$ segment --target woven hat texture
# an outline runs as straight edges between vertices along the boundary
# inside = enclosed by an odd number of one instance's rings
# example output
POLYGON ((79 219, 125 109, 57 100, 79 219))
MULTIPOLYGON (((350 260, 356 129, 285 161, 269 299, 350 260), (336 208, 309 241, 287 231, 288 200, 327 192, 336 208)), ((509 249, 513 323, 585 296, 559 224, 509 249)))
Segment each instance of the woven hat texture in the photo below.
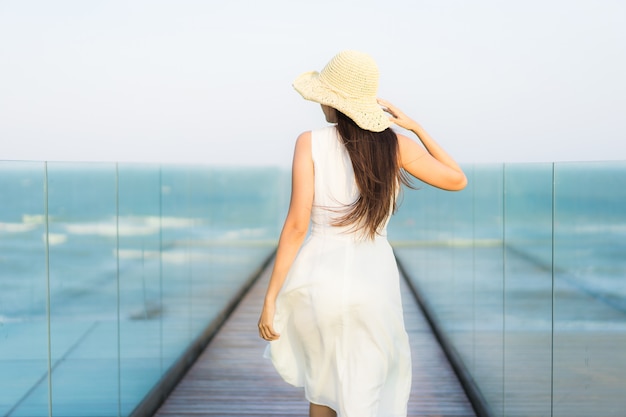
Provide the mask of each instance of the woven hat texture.
POLYGON ((369 55, 357 51, 347 50, 335 55, 321 72, 313 71, 307 72, 301 75, 294 81, 293 86, 305 99, 332 107, 340 111, 350 118, 360 127, 366 130, 380 132, 391 126, 388 116, 377 103, 377 96, 379 73, 376 63, 369 55))

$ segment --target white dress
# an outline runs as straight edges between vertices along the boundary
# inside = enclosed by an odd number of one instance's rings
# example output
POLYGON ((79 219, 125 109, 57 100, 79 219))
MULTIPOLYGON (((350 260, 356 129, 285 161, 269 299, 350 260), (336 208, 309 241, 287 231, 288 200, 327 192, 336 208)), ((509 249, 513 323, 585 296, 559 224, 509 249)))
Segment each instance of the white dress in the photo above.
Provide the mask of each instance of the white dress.
POLYGON ((399 286, 399 276, 393 253, 385 235, 369 240, 352 231, 350 227, 336 227, 331 224, 338 211, 356 199, 358 192, 349 156, 334 126, 312 132, 312 152, 315 176, 315 187, 311 232, 292 265, 276 303, 275 328, 281 335, 279 339, 270 343, 267 352, 278 372, 286 382, 305 389, 305 395, 310 402, 328 406, 337 411, 339 417, 405 417, 411 382, 411 362, 408 338, 404 326, 399 286))

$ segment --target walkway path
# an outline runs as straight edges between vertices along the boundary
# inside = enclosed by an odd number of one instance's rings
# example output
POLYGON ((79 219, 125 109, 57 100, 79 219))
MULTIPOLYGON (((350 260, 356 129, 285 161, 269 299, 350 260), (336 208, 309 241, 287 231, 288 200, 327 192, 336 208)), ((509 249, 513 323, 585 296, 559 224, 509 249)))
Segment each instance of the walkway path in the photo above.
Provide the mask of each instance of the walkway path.
MULTIPOLYGON (((308 416, 308 407, 301 390, 291 387, 280 379, 269 362, 261 357, 266 343, 258 337, 256 326, 271 265, 250 291, 191 369, 154 417, 206 417, 227 416, 231 417, 266 416, 308 416)), ((403 296, 406 326, 410 337, 413 359, 413 383, 408 416, 475 417, 474 412, 442 351, 408 288, 403 282, 403 296)))

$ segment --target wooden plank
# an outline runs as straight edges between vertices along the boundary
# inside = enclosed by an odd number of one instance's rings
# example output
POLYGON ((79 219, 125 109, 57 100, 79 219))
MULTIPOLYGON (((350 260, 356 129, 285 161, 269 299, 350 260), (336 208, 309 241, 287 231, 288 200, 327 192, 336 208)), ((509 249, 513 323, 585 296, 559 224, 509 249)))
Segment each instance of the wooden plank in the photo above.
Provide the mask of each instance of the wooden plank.
MULTIPOLYGON (((159 417, 191 417, 302 416, 308 415, 308 405, 301 390, 288 385, 278 376, 270 362, 262 357, 266 343, 258 337, 257 323, 271 266, 266 270, 194 365, 154 416, 159 417)), ((408 416, 475 417, 473 410, 443 353, 409 290, 403 282, 402 286, 406 328, 410 338, 413 361, 413 381, 408 416)))

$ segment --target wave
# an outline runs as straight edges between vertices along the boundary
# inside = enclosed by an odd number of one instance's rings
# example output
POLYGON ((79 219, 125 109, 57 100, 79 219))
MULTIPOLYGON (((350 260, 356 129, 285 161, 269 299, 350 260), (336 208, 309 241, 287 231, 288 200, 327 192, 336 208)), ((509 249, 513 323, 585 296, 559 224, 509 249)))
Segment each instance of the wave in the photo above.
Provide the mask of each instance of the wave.
POLYGON ((203 221, 199 219, 182 217, 173 217, 145 216, 142 217, 129 217, 126 219, 136 219, 144 222, 148 225, 151 225, 156 227, 171 228, 181 228, 193 226, 203 221))
POLYGON ((94 235, 108 237, 114 237, 119 233, 120 236, 137 236, 154 234, 158 233, 158 228, 144 225, 122 224, 118 225, 110 222, 92 222, 90 223, 86 223, 68 224, 64 226, 67 233, 75 235, 94 235))
POLYGON ((45 216, 40 214, 22 214, 22 222, 0 222, 0 232, 13 233, 22 233, 29 232, 37 228, 38 226, 43 224, 45 220, 45 216))
MULTIPOLYGON (((82 222, 64 221, 58 218, 49 217, 51 228, 55 233, 49 233, 48 238, 49 245, 60 245, 66 243, 73 236, 98 236, 108 238, 123 237, 156 236, 163 230, 172 230, 204 227, 207 220, 200 218, 165 216, 121 216, 118 221, 114 216, 103 220, 82 222)), ((253 228, 248 227, 239 229, 204 231, 201 239, 193 242, 189 241, 184 244, 204 245, 208 242, 223 244, 229 242, 241 242, 261 239, 266 237, 270 231, 265 227, 253 228)), ((22 222, 0 222, 0 233, 26 233, 34 230, 41 229, 46 219, 44 215, 38 214, 22 214, 22 222)), ((134 252, 127 252, 122 255, 134 259, 141 256, 134 252)), ((176 255, 167 255, 170 262, 181 262, 176 255)), ((154 256, 149 254, 143 256, 154 256)))
POLYGON ((158 259, 161 255, 161 259, 164 263, 173 264, 185 264, 191 262, 216 262, 222 264, 227 263, 236 264, 241 262, 241 258, 240 254, 232 254, 212 253, 208 251, 165 251, 161 252, 153 250, 125 249, 121 249, 118 251, 113 250, 113 256, 117 253, 120 259, 129 260, 152 259, 158 259))
MULTIPOLYGON (((612 234, 626 234, 626 223, 595 223, 588 223, 584 224, 573 225, 570 229, 571 231, 576 233, 591 234, 609 233, 612 234)), ((562 228, 567 232, 567 227, 562 228)))
POLYGON ((115 237, 119 232, 119 236, 141 236, 157 234, 162 229, 174 229, 190 227, 201 223, 201 220, 193 218, 171 217, 147 216, 128 216, 124 217, 120 217, 117 225, 114 218, 104 221, 67 224, 64 227, 67 233, 77 235, 93 235, 109 237, 115 237))
POLYGON ((118 251, 114 251, 114 255, 117 253, 120 259, 132 260, 143 259, 158 259, 160 255, 159 251, 150 250, 128 249, 121 249, 118 251))
POLYGON ((0 232, 13 233, 23 233, 31 231, 35 229, 39 225, 32 223, 31 224, 25 223, 16 223, 0 222, 0 232))
POLYGON ((23 214, 22 217, 22 222, 25 224, 44 224, 45 220, 45 215, 41 214, 33 214, 35 215, 27 214, 23 214))
POLYGON ((166 251, 162 252, 151 250, 150 251, 134 249, 120 249, 118 253, 119 258, 128 260, 151 259, 157 259, 161 256, 162 262, 173 264, 184 264, 192 260, 209 260, 210 255, 205 253, 195 252, 188 253, 186 252, 168 252, 166 251))
MULTIPOLYGON (((53 233, 49 233, 48 236, 48 243, 50 246, 54 246, 62 244, 66 242, 68 238, 69 237, 65 234, 53 233)), ((45 234, 43 237, 45 243, 45 234)))
POLYGON ((231 240, 237 240, 247 238, 257 238, 265 236, 267 232, 267 228, 245 228, 241 229, 231 230, 224 233, 221 237, 222 239, 231 240))
POLYGON ((0 324, 13 323, 17 323, 25 321, 23 318, 15 317, 7 317, 9 316, 0 315, 0 324))

